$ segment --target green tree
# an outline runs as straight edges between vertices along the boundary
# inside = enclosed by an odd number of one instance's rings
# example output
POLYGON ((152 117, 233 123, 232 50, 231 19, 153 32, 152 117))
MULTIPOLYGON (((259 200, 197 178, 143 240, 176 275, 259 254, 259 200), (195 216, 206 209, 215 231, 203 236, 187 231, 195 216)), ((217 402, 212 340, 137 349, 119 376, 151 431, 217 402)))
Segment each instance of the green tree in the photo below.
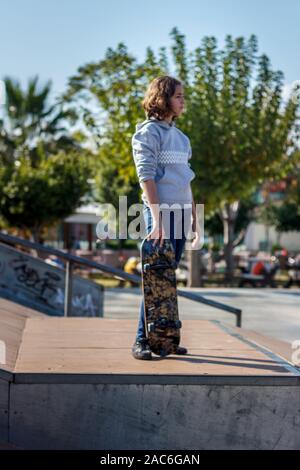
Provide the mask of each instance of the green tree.
MULTIPOLYGON (((260 219, 268 226, 274 226, 278 234, 278 238, 277 243, 280 243, 280 234, 292 231, 300 231, 300 192, 299 188, 300 178, 300 164, 295 164, 293 171, 288 176, 285 180, 286 186, 285 192, 283 198, 278 201, 271 201, 260 210, 260 219)), ((293 156, 295 160, 300 162, 300 152, 297 150, 293 156)))
POLYGON ((286 203, 279 206, 271 206, 270 209, 271 215, 270 217, 277 231, 281 233, 292 231, 300 231, 300 215, 299 206, 293 203, 286 203))
POLYGON ((56 155, 52 155, 42 158, 38 167, 33 167, 27 157, 20 156, 17 164, 6 165, 0 168, 0 210, 2 218, 11 226, 30 231, 33 241, 39 242, 43 228, 50 227, 74 211, 89 188, 88 180, 91 175, 92 168, 89 155, 73 151, 68 153, 61 151, 56 155))
POLYGON ((234 40, 228 34, 224 50, 218 50, 216 38, 212 37, 204 37, 201 46, 194 51, 190 67, 192 74, 188 82, 188 94, 187 113, 182 119, 187 132, 191 138, 193 151, 192 166, 197 176, 193 185, 193 191, 198 202, 205 204, 205 212, 209 214, 217 211, 223 223, 224 247, 228 280, 232 278, 234 266, 232 252, 234 240, 234 229, 241 199, 248 197, 263 181, 285 176, 294 163, 290 155, 299 137, 299 128, 297 124, 297 112, 299 104, 299 86, 295 86, 287 103, 283 105, 282 96, 283 72, 271 70, 270 61, 266 55, 257 56, 257 39, 253 34, 247 42, 242 36, 234 40))
MULTIPOLYGON (((234 236, 233 247, 238 246, 243 240, 247 230, 248 226, 251 222, 255 220, 257 203, 255 200, 255 193, 247 199, 241 200, 238 208, 234 230, 234 236)), ((205 229, 210 236, 223 235, 223 222, 218 212, 216 212, 208 215, 205 221, 205 229)))

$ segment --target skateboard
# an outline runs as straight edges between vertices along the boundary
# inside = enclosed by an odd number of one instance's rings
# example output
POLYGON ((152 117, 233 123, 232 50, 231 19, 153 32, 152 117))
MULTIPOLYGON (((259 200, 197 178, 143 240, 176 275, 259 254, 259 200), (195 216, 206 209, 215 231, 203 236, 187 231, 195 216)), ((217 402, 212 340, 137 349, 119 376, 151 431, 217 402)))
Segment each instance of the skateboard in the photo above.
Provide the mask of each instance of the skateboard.
POLYGON ((142 288, 144 299, 144 309, 146 333, 149 343, 150 348, 154 354, 161 356, 166 356, 175 352, 180 341, 180 332, 181 324, 178 314, 176 275, 175 271, 177 266, 174 249, 171 240, 164 238, 162 247, 159 246, 159 242, 155 245, 153 244, 154 240, 145 238, 142 242, 140 250, 141 254, 142 288))

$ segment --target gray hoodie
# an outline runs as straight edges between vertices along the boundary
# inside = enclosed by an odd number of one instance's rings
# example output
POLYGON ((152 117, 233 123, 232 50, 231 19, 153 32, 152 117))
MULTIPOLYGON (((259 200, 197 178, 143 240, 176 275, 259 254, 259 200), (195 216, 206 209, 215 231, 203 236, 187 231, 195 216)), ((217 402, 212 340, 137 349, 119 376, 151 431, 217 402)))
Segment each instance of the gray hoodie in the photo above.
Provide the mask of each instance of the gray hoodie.
MULTIPOLYGON (((156 183, 159 203, 177 204, 181 207, 192 202, 192 193, 190 183, 195 176, 194 170, 192 170, 188 161, 191 158, 192 152, 189 138, 176 126, 175 122, 168 123, 165 121, 160 121, 152 117, 136 125, 136 131, 132 137, 132 147, 134 160, 140 185, 144 180, 153 179, 156 183)), ((141 198, 145 204, 149 205, 144 191, 141 198)))

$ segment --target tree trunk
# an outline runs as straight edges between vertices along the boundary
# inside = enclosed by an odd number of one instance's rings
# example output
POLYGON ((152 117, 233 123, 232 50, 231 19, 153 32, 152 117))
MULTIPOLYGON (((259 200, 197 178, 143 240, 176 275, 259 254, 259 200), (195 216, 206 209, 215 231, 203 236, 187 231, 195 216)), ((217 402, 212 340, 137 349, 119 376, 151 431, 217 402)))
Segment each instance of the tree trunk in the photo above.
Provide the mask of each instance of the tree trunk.
POLYGON ((190 287, 201 287, 203 283, 202 280, 201 270, 202 266, 202 255, 200 250, 187 250, 188 256, 188 277, 187 286, 190 287))
POLYGON ((277 240, 276 241, 278 245, 281 245, 281 234, 282 236, 281 232, 278 231, 277 234, 277 238, 276 236, 277 240))
POLYGON ((222 210, 221 216, 223 221, 224 233, 224 254, 226 265, 225 279, 230 285, 233 279, 234 273, 234 260, 233 256, 234 240, 234 233, 235 223, 237 215, 239 204, 237 200, 234 204, 226 204, 222 210))
POLYGON ((265 251, 268 252, 269 252, 270 248, 270 228, 268 224, 266 224, 265 227, 265 236, 266 242, 265 251))
MULTIPOLYGON (((40 243, 40 227, 36 226, 32 228, 31 233, 31 241, 33 241, 35 243, 40 243)), ((32 256, 37 257, 35 258, 42 257, 42 252, 41 255, 40 255, 39 251, 35 249, 31 249, 31 252, 32 256)))

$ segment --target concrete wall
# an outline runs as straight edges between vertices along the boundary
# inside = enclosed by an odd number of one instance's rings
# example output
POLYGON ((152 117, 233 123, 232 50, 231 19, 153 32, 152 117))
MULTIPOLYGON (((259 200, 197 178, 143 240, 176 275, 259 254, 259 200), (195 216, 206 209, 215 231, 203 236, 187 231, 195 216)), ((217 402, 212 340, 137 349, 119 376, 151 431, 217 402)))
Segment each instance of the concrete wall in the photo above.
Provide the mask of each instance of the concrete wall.
POLYGON ((8 414, 9 402, 9 381, 4 380, 0 379, 0 442, 7 442, 8 440, 8 430, 9 418, 8 414))
POLYGON ((181 450, 196 449, 300 449, 300 386, 220 385, 103 384, 41 384, 12 383, 11 387, 10 406, 10 442, 25 449, 123 449, 177 449, 181 450))
MULTIPOLYGON (((4 244, 0 243, 0 271, 1 275, 0 290, 0 295, 3 297, 49 315, 60 316, 64 316, 65 288, 65 269, 51 265, 39 259, 19 251, 4 244)), ((72 301, 71 316, 102 317, 103 313, 104 291, 103 286, 80 277, 73 275, 72 280, 72 301)))

